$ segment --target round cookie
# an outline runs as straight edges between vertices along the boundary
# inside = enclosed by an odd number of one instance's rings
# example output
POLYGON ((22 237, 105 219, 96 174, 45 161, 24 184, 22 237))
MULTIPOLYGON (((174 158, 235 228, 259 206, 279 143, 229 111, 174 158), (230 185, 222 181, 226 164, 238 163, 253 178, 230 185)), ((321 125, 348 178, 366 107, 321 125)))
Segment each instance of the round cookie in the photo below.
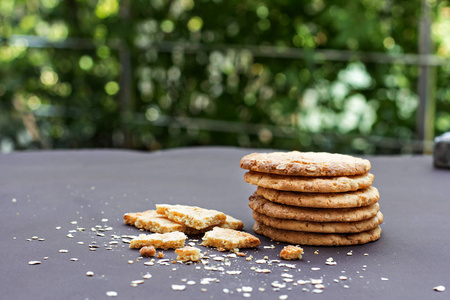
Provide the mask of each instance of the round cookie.
POLYGON ((309 207, 324 208, 342 208, 368 206, 379 201, 379 191, 374 187, 370 187, 366 189, 343 193, 306 193, 282 191, 265 188, 258 186, 257 190, 257 194, 272 202, 274 202, 292 206, 309 207))
POLYGON ((244 180, 248 183, 266 188, 287 191, 291 191, 317 193, 330 193, 354 191, 370 187, 374 178, 374 174, 368 173, 362 175, 331 177, 312 177, 289 176, 264 173, 250 171, 244 174, 244 180))
POLYGON ((275 218, 293 220, 315 222, 353 222, 370 219, 378 213, 379 209, 379 204, 377 203, 365 207, 351 208, 332 208, 328 209, 322 208, 308 208, 288 206, 271 202, 259 196, 254 193, 249 199, 250 201, 248 205, 252 210, 264 215, 275 218))
POLYGON ((275 218, 270 217, 259 213, 253 210, 253 219, 259 223, 273 228, 296 231, 324 233, 356 233, 370 230, 380 225, 383 220, 383 216, 381 212, 378 212, 377 215, 369 219, 355 222, 308 222, 275 218))
POLYGON ((293 151, 291 152, 255 153, 250 154, 243 157, 240 162, 240 167, 252 171, 276 174, 284 175, 305 176, 319 177, 324 176, 337 176, 358 175, 367 173, 371 169, 371 165, 368 160, 346 155, 321 152, 303 152, 293 151))
POLYGON ((362 244, 378 240, 381 234, 381 229, 379 226, 371 230, 357 233, 343 234, 345 233, 318 233, 302 232, 278 229, 255 222, 253 229, 255 233, 265 236, 275 241, 284 242, 292 244, 316 246, 344 246, 362 244))

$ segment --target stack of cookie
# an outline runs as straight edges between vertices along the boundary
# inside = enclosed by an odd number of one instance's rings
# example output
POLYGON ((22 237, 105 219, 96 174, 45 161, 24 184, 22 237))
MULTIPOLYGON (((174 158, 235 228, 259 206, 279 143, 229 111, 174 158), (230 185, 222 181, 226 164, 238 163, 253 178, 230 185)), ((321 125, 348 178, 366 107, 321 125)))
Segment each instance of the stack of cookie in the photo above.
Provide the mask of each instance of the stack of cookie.
POLYGON ((254 153, 241 158, 240 167, 249 170, 244 176, 245 181, 258 186, 256 191, 250 198, 249 205, 253 212, 253 217, 256 222, 253 228, 255 232, 277 241, 303 245, 328 246, 338 246, 362 244, 377 240, 380 236, 381 230, 379 226, 383 220, 383 216, 379 210, 379 194, 377 189, 371 186, 374 178, 373 174, 369 173, 371 166, 368 160, 340 154, 303 152, 254 153))

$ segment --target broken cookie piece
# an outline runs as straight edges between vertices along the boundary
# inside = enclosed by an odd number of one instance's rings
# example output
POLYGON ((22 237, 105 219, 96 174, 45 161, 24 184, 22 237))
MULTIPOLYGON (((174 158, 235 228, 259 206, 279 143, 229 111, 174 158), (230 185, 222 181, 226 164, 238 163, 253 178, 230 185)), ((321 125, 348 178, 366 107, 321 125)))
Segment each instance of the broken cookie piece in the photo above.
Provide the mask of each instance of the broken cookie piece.
POLYGON ((226 219, 224 223, 220 224, 219 227, 233 229, 238 230, 242 230, 244 226, 243 222, 231 216, 227 215, 226 214, 226 219))
POLYGON ((285 246, 280 253, 280 257, 285 260, 298 260, 302 259, 303 250, 301 247, 290 245, 286 246, 285 246))
POLYGON ((130 248, 137 248, 139 249, 145 246, 152 246, 159 249, 174 249, 183 247, 185 243, 187 237, 184 233, 180 232, 172 232, 168 233, 162 234, 157 233, 146 235, 147 234, 142 234, 130 241, 130 248))
POLYGON ((152 213, 151 209, 146 211, 142 212, 131 213, 127 213, 123 216, 125 224, 132 225, 134 226, 139 217, 147 215, 152 213))
POLYGON ((163 215, 157 213, 156 210, 149 210, 144 213, 138 217, 134 225, 138 228, 140 228, 151 231, 157 233, 165 233, 177 231, 181 231, 184 232, 185 226, 181 224, 172 221, 167 218, 163 215))
POLYGON ((215 210, 206 209, 194 206, 179 205, 157 204, 157 213, 165 215, 168 219, 173 221, 198 230, 204 229, 212 226, 219 225, 225 222, 227 216, 223 213, 215 210))
POLYGON ((177 261, 183 261, 181 262, 192 261, 199 261, 203 256, 200 249, 195 247, 187 246, 175 250, 175 252, 178 256, 177 257, 177 261))
POLYGON ((240 248, 252 248, 260 246, 260 240, 256 237, 248 233, 231 229, 218 227, 214 227, 213 230, 206 232, 203 238, 202 246, 208 246, 218 248, 223 248, 227 250, 231 250, 235 251, 240 248))

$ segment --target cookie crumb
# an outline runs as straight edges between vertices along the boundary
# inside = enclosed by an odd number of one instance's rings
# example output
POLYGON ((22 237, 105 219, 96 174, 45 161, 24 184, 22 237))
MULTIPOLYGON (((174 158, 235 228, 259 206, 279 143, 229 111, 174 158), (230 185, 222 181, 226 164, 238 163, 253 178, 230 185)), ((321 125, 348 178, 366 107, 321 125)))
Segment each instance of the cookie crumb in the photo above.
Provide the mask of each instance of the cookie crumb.
POLYGON ((146 257, 155 256, 156 252, 156 249, 152 246, 145 246, 141 248, 139 252, 140 254, 141 255, 146 257))
POLYGON ((164 253, 162 252, 158 252, 157 258, 161 258, 160 259, 164 257, 164 253))
POLYGON ((304 253, 302 248, 297 246, 289 245, 283 248, 280 253, 280 257, 285 260, 293 260, 302 259, 302 254, 304 253))
POLYGON ((175 250, 175 252, 178 256, 177 257, 177 261, 187 262, 188 261, 199 261, 203 256, 200 249, 195 247, 185 246, 187 247, 180 248, 175 250))

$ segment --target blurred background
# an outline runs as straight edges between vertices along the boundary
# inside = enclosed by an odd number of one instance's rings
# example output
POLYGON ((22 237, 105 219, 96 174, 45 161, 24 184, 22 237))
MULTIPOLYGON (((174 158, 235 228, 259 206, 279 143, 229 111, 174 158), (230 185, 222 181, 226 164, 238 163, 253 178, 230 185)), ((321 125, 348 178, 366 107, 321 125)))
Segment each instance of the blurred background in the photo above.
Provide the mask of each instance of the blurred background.
POLYGON ((398 154, 430 152, 434 137, 450 129, 450 1, 309 0, 305 1, 227 0, 0 0, 0 152, 26 149, 95 148, 123 148, 147 150, 199 145, 220 145, 366 154, 398 154))

